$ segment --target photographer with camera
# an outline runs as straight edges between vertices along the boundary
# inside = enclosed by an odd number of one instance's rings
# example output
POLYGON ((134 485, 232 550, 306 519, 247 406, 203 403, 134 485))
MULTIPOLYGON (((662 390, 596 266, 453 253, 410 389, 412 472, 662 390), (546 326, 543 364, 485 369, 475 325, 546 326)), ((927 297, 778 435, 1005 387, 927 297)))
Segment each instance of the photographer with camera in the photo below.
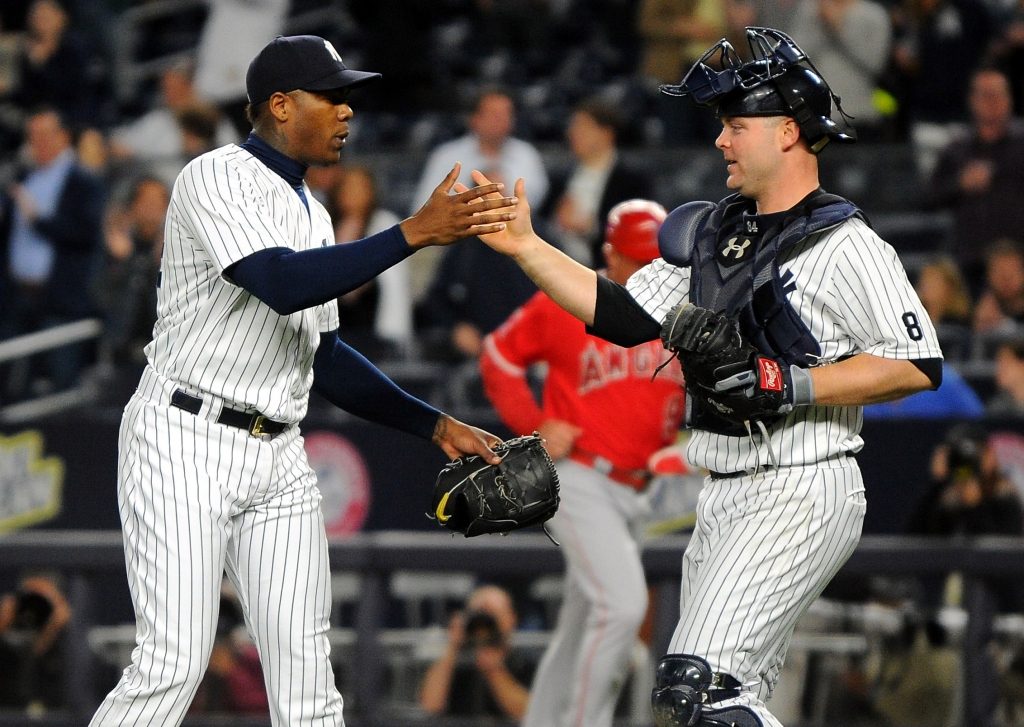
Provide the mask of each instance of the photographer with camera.
POLYGON ((427 671, 420 688, 420 705, 429 715, 504 717, 519 721, 525 713, 529 697, 528 685, 531 681, 534 665, 510 644, 517 618, 510 595, 500 587, 490 585, 478 588, 470 595, 465 611, 453 613, 448 630, 448 644, 444 654, 427 671))
POLYGON ((54 575, 39 574, 24 577, 15 592, 0 596, 0 707, 27 709, 36 712, 62 707, 63 636, 71 615, 71 609, 58 584, 58 577, 54 575))
MULTIPOLYGON (((987 430, 976 424, 961 423, 953 426, 933 454, 931 468, 934 485, 924 497, 910 523, 909 531, 914 534, 959 537, 994 535, 1020 536, 1022 532, 1022 504, 1013 485, 1001 472, 987 430)), ((946 577, 941 597, 936 596, 937 584, 925 584, 926 596, 927 606, 960 606, 969 614, 962 650, 966 693, 972 696, 965 706, 965 724, 980 727, 990 726, 999 698, 1000 680, 989 646, 993 636, 992 625, 997 612, 1020 611, 1023 601, 1018 583, 996 579, 965 579, 957 572, 946 577)), ((929 635, 933 642, 944 640, 944 631, 932 622, 929 635)))

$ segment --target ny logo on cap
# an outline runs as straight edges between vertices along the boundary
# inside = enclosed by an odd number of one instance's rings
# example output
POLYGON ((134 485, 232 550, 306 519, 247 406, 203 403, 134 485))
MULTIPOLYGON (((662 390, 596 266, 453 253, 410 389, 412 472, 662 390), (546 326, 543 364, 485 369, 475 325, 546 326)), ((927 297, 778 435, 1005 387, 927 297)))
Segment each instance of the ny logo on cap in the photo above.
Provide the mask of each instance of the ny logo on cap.
POLYGON ((337 51, 331 42, 327 40, 323 40, 326 49, 333 59, 339 63, 343 63, 342 59, 337 51))

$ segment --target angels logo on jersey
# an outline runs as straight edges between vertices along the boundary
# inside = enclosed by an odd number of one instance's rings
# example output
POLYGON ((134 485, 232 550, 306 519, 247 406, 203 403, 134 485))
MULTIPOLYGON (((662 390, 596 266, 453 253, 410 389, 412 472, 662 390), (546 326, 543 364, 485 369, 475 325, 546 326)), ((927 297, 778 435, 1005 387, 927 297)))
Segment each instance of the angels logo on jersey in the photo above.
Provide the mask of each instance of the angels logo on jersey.
MULTIPOLYGON (((611 383, 631 377, 642 380, 650 380, 660 363, 659 356, 663 349, 659 342, 650 342, 628 349, 610 344, 599 345, 598 341, 590 339, 580 355, 579 395, 583 395, 611 383)), ((662 373, 678 383, 682 384, 682 374, 679 365, 668 365, 662 373)))

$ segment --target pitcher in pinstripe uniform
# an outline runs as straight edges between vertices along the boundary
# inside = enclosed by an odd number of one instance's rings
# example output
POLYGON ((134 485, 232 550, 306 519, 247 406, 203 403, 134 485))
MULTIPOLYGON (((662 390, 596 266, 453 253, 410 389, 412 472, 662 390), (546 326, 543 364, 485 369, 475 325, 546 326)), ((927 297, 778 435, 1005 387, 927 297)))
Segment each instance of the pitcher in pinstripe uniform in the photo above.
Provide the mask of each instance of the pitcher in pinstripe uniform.
POLYGON ((302 180, 308 165, 336 164, 348 133, 348 91, 380 76, 347 69, 335 49, 321 37, 299 36, 274 39, 253 61, 246 77, 254 132, 244 144, 219 148, 189 163, 175 183, 167 216, 154 338, 146 350, 148 365, 122 419, 119 444, 119 495, 128 577, 139 629, 131 663, 94 716, 92 725, 179 725, 205 671, 215 637, 221 581, 225 572, 238 591, 247 626, 260 654, 274 725, 343 725, 342 706, 329 659, 330 578, 326 537, 315 475, 306 458, 298 424, 305 414, 311 387, 347 411, 435 442, 451 457, 474 452, 495 463, 495 436, 461 423, 406 394, 339 338, 336 300, 425 245, 446 244, 475 233, 499 231, 513 216, 510 199, 480 199, 496 186, 450 196, 459 169, 455 167, 420 211, 395 227, 361 241, 334 246, 331 219, 302 180))
MULTIPOLYGON (((766 28, 746 29, 754 59, 744 63, 726 40, 711 48, 679 84, 661 90, 716 108, 723 127, 715 145, 722 151, 733 195, 718 203, 689 203, 670 214, 660 230, 660 257, 619 286, 574 262, 532 233, 523 181, 516 182, 519 217, 504 231, 482 237, 490 246, 514 257, 543 291, 601 336, 626 347, 659 338, 663 320, 671 307, 685 301, 733 316, 741 335, 790 380, 778 415, 762 429, 746 429, 723 419, 688 387, 687 421, 694 430, 687 449, 688 460, 711 471, 699 500, 697 525, 683 560, 680 618, 667 654, 659 664, 651 703, 659 727, 780 727, 766 706, 779 674, 796 621, 850 555, 859 540, 866 505, 860 471, 851 455, 861 449, 862 405, 894 399, 940 385, 941 353, 931 324, 893 249, 875 234, 854 204, 819 189, 817 155, 830 141, 853 141, 854 131, 840 118, 832 119, 834 95, 800 49, 785 34, 766 28)), ((750 388, 767 385, 754 377, 750 388)))

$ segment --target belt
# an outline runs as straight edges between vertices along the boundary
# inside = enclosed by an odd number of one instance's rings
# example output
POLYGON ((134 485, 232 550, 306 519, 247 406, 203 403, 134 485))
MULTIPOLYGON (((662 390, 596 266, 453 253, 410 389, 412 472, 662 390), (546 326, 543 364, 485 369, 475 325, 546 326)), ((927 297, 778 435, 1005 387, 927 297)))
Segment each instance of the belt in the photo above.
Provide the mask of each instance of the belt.
POLYGON ((579 449, 574 449, 569 455, 569 459, 595 470, 616 482, 638 489, 642 489, 648 484, 649 476, 646 470, 638 470, 619 468, 605 458, 579 449))
MULTIPOLYGON (((218 416, 217 423, 241 429, 254 436, 279 434, 289 427, 289 424, 269 419, 263 415, 230 408, 225 405, 218 416)), ((197 416, 200 411, 204 402, 201 398, 193 396, 178 388, 171 396, 171 405, 197 416)))
MULTIPOLYGON (((710 471, 708 475, 714 480, 746 476, 752 474, 748 471, 743 471, 724 473, 722 472, 710 471)), ((851 452, 843 452, 820 461, 826 461, 834 459, 850 457, 853 456, 851 452)), ((765 464, 760 467, 760 471, 769 471, 775 468, 770 464, 765 464)), ((811 463, 806 466, 812 466, 817 463, 811 463)))

